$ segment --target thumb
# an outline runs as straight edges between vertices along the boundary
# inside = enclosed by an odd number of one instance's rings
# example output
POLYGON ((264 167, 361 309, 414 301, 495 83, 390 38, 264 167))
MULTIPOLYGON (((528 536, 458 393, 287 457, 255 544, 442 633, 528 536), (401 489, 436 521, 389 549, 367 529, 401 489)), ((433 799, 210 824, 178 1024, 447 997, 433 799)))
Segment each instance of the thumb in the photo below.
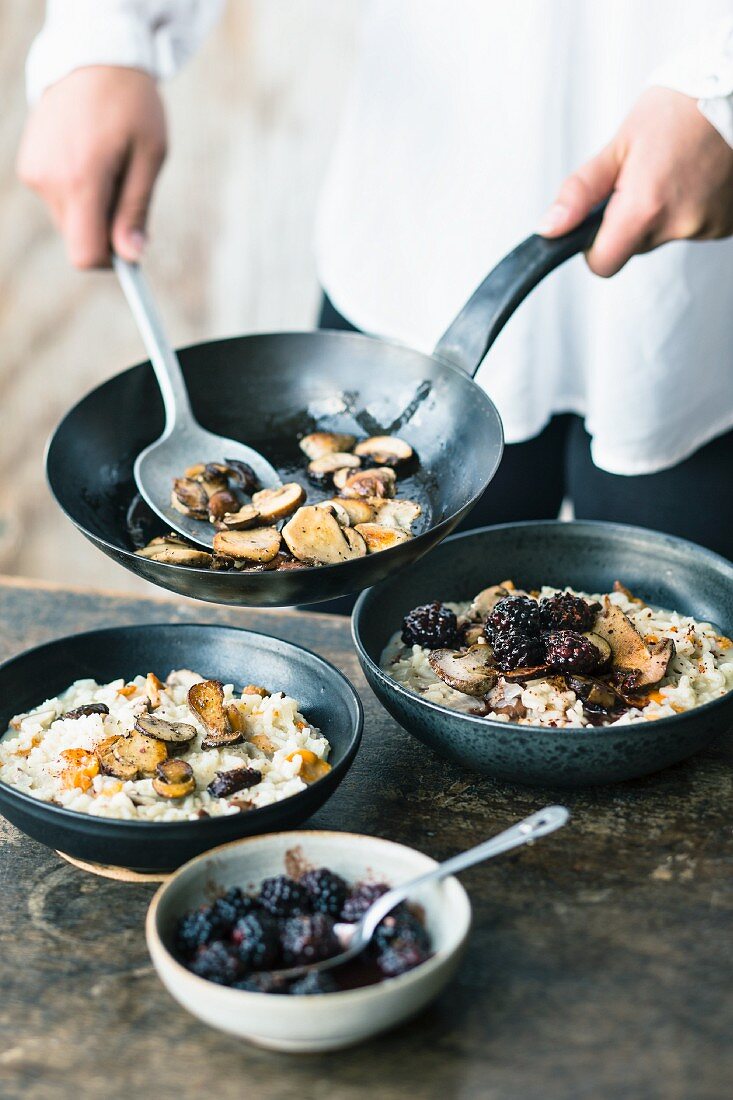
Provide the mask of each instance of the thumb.
POLYGON ((582 166, 564 181, 554 202, 540 221, 536 232, 543 236, 554 237, 567 233, 580 224, 596 204, 608 196, 613 189, 620 167, 615 147, 609 144, 597 155, 582 166))
POLYGON ((114 251, 127 261, 136 262, 141 258, 146 242, 146 223, 154 185, 163 160, 163 155, 154 150, 137 148, 132 154, 119 189, 111 227, 111 240, 114 251))

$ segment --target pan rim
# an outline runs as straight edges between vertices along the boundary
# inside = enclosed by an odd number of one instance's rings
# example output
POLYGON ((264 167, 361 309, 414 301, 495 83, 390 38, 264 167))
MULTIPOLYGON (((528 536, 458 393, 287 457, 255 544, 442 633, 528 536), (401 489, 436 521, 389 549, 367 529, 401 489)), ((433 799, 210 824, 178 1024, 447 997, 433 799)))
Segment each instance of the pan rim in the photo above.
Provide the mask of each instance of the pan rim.
MULTIPOLYGON (((306 336, 335 338, 344 342, 360 342, 367 341, 380 347, 385 345, 432 361, 470 385, 480 394, 489 416, 494 419, 498 430, 498 444, 495 462, 480 488, 465 504, 409 541, 414 545, 451 523, 460 513, 464 514, 476 504, 497 472, 502 459, 505 446, 505 436, 503 422, 495 404, 483 388, 459 366, 433 353, 422 352, 396 340, 382 338, 365 333, 335 330, 289 330, 273 332, 258 332, 201 341, 175 348, 177 352, 187 352, 213 345, 220 345, 252 339, 289 338, 306 336)), ((126 559, 136 559, 135 552, 92 532, 67 509, 56 492, 50 467, 50 454, 56 438, 63 427, 85 401, 108 384, 141 367, 150 366, 150 360, 146 359, 124 368, 85 392, 64 414, 52 430, 46 442, 43 461, 46 483, 57 505, 69 521, 92 542, 126 559)), ((217 575, 223 584, 235 587, 240 579, 246 579, 248 585, 266 586, 267 571, 219 571, 217 575)), ((186 576, 195 577, 211 574, 211 569, 160 562, 151 562, 154 567, 186 576)), ((327 576, 354 564, 353 560, 330 565, 305 566, 297 571, 301 574, 310 573, 327 576)), ((379 552, 392 558, 400 553, 401 547, 397 546, 379 552)))
MULTIPOLYGON (((240 635, 248 635, 301 652, 314 659, 345 685, 347 698, 355 705, 350 737, 343 756, 327 775, 285 799, 248 811, 247 820, 256 820, 255 815, 275 812, 284 803, 292 805, 306 797, 312 789, 335 773, 342 778, 353 762, 362 741, 364 721, 364 709, 360 696, 347 676, 326 658, 304 646, 263 632, 222 624, 187 621, 182 623, 150 622, 104 627, 50 639, 20 652, 0 663, 0 675, 15 663, 29 657, 39 657, 42 651, 48 647, 81 639, 90 639, 115 632, 145 632, 157 627, 167 627, 176 630, 192 628, 219 631, 232 631, 240 635)), ((193 827, 214 830, 237 815, 223 815, 201 819, 178 821, 164 821, 130 820, 96 816, 66 808, 32 796, 0 779, 0 795, 18 801, 24 806, 42 810, 75 824, 83 822, 103 828, 140 830, 146 828, 181 830, 193 827)), ((0 734, 0 740, 4 739, 7 730, 0 734)))

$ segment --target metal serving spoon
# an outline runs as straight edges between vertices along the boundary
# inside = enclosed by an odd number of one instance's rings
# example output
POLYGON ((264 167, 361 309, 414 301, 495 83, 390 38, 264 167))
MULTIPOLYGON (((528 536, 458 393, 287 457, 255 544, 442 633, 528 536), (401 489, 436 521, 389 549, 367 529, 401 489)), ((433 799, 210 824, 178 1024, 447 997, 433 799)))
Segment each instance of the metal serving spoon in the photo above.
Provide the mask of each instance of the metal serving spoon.
POLYGON ((343 949, 339 954, 318 963, 271 971, 272 976, 281 979, 299 978, 308 973, 325 971, 341 965, 363 952, 371 941, 380 922, 396 905, 405 900, 417 889, 430 882, 439 880, 512 849, 531 842, 550 833, 563 826, 569 819, 569 811, 563 806, 550 806, 531 815, 505 831, 477 846, 455 856, 426 873, 391 889, 374 901, 357 924, 337 923, 333 929, 343 949))
POLYGON ((134 464, 134 475, 139 492, 150 507, 173 531, 210 550, 215 532, 207 522, 188 517, 174 509, 170 501, 174 478, 183 476, 185 469, 197 462, 221 463, 229 458, 250 464, 264 488, 272 488, 282 485, 278 473, 260 453, 247 445, 215 435, 201 427, 194 417, 179 360, 167 338, 150 289, 139 266, 113 254, 113 265, 142 337, 160 388, 165 412, 165 427, 161 436, 138 455, 134 464))

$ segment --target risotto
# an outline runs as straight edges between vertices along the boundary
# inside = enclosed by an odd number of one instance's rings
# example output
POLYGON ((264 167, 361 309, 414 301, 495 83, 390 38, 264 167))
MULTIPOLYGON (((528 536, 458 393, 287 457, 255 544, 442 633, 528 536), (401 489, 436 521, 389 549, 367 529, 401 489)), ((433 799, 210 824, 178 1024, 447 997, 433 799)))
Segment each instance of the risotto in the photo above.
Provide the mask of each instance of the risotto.
POLYGON ((238 813, 289 798, 329 771, 329 742, 300 713, 296 699, 252 685, 239 692, 187 670, 175 670, 163 684, 154 674, 100 684, 90 679, 78 680, 59 696, 14 719, 0 743, 0 780, 32 796, 81 813, 112 818, 167 822, 238 813), (205 704, 191 702, 204 696, 205 704))
POLYGON ((733 643, 710 625, 672 611, 648 607, 617 583, 612 594, 592 595, 547 587, 536 593, 520 593, 509 580, 479 594, 473 602, 424 605, 407 615, 401 632, 391 638, 382 655, 381 666, 398 684, 443 707, 504 722, 554 727, 625 724, 671 717, 724 696, 733 686, 733 643), (573 608, 573 600, 583 622, 552 624, 552 608, 573 608), (644 677, 633 665, 649 669, 644 677), (627 656, 636 646, 636 660, 627 656))

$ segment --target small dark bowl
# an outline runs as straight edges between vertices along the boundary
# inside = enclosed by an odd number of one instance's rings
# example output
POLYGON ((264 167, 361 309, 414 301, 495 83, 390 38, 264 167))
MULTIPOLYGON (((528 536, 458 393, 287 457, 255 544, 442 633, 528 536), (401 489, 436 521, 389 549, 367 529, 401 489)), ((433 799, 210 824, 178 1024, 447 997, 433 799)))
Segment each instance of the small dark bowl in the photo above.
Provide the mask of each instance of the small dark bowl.
POLYGON ((326 660, 296 645, 255 632, 215 625, 181 624, 152 624, 105 629, 62 638, 25 652, 0 666, 0 730, 5 731, 13 714, 22 713, 59 694, 75 680, 91 676, 101 683, 154 671, 164 676, 173 668, 189 668, 240 687, 245 682, 262 683, 297 698, 303 713, 329 739, 331 771, 303 791, 272 805, 234 815, 168 823, 118 820, 91 816, 41 801, 0 781, 0 813, 34 839, 80 860, 150 872, 171 870, 204 851, 238 838, 296 827, 320 808, 347 774, 361 741, 363 715, 360 701, 350 682, 326 660))
POLYGON ((690 542, 644 529, 608 523, 551 521, 511 524, 485 528, 451 537, 406 572, 363 593, 355 606, 352 623, 354 641, 365 676, 380 701, 406 730, 447 758, 473 770, 512 782, 555 787, 574 787, 618 781, 651 773, 688 757, 733 726, 733 693, 675 717, 618 727, 552 729, 502 723, 453 711, 432 703, 401 687, 378 667, 383 649, 409 609, 432 600, 459 601, 472 598, 480 589, 510 578, 519 586, 532 590, 544 584, 593 592, 609 591, 617 578, 646 602, 713 623, 729 636, 733 627, 733 563, 690 542))

